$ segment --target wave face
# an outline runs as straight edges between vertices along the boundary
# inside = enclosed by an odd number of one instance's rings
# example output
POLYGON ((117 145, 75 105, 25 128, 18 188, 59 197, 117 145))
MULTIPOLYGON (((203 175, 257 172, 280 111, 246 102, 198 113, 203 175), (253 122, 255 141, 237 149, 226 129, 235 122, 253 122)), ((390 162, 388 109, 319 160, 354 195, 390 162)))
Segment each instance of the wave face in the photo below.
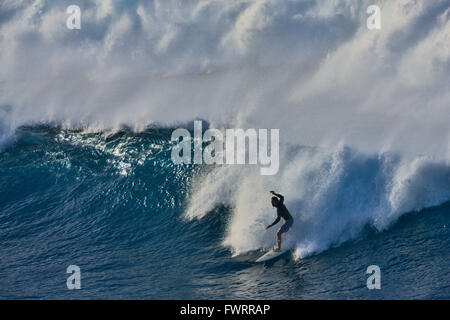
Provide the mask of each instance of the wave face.
MULTIPOLYGON (((450 200, 450 133, 448 123, 450 111, 450 7, 448 0, 422 1, 343 0, 325 1, 246 0, 130 1, 81 0, 81 30, 68 30, 65 26, 69 1, 4 1, 0 4, 0 169, 2 173, 0 205, 3 230, 14 230, 14 237, 2 249, 11 266, 25 257, 10 254, 26 240, 65 235, 69 247, 71 237, 80 237, 88 251, 114 250, 116 244, 122 250, 112 260, 125 270, 138 254, 128 260, 120 256, 135 245, 150 242, 160 244, 143 248, 145 257, 157 256, 159 261, 190 264, 194 255, 200 262, 215 257, 252 255, 253 251, 273 246, 275 229, 265 232, 264 227, 275 218, 268 190, 282 192, 296 221, 285 242, 298 261, 362 236, 368 228, 383 232, 407 212, 426 213, 450 200), (202 118, 213 128, 280 128, 280 172, 274 176, 261 176, 254 166, 175 166, 170 159, 170 131, 191 121, 202 118), (381 30, 367 30, 367 7, 375 3, 381 7, 381 30), (192 252, 210 240, 212 251, 192 252), (130 221, 118 218, 128 213, 130 221), (116 227, 120 233, 109 233, 116 227), (166 251, 169 244, 175 251, 166 251)), ((54 247, 52 258, 61 254, 60 265, 78 255, 65 256, 62 248, 54 247)), ((89 271, 99 283, 104 264, 89 271)), ((165 279, 161 264, 154 262, 153 274, 165 279)), ((0 292, 0 296, 24 297, 24 292, 0 292)), ((172 288, 179 281, 168 278, 165 289, 172 288)), ((223 260, 214 260, 204 268, 214 268, 223 260)), ((3 288, 18 284, 10 278, 3 288)), ((209 274, 198 265, 197 274, 209 274)), ((45 262, 51 256, 39 251, 45 262)))

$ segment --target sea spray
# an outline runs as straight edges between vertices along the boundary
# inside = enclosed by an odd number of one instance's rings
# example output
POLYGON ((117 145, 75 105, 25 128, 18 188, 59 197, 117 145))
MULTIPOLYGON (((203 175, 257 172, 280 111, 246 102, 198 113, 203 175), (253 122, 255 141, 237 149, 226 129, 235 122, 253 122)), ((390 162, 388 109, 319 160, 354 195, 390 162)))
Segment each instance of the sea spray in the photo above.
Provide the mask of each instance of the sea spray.
POLYGON ((291 143, 310 146, 337 145, 340 141, 363 152, 376 154, 389 151, 416 156, 422 154, 443 158, 448 155, 448 122, 450 94, 448 36, 450 28, 448 0, 423 1, 282 1, 192 1, 179 3, 164 1, 157 6, 151 1, 135 1, 131 4, 80 1, 84 25, 81 30, 68 30, 65 25, 67 3, 52 2, 34 4, 7 2, 2 7, 10 18, 0 21, 3 36, 0 40, 0 105, 9 104, 15 110, 13 118, 16 127, 32 123, 60 122, 98 124, 105 128, 116 128, 124 125, 141 127, 150 124, 172 125, 201 118, 215 124, 215 128, 281 128, 283 137, 291 143), (379 4, 382 26, 380 30, 367 28, 367 7, 379 4))

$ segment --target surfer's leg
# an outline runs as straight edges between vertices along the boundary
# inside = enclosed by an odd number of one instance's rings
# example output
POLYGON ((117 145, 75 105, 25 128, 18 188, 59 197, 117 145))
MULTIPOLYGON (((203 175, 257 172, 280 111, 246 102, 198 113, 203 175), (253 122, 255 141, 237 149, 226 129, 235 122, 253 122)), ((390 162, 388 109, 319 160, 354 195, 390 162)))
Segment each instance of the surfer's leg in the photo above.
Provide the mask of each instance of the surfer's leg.
POLYGON ((276 236, 277 238, 277 246, 279 246, 275 249, 273 250, 276 252, 281 250, 281 233, 282 232, 278 231, 276 236))
POLYGON ((292 225, 293 223, 293 219, 290 219, 284 223, 278 231, 277 234, 277 241, 278 247, 275 249, 274 250, 275 252, 281 250, 282 234, 288 231, 292 225))

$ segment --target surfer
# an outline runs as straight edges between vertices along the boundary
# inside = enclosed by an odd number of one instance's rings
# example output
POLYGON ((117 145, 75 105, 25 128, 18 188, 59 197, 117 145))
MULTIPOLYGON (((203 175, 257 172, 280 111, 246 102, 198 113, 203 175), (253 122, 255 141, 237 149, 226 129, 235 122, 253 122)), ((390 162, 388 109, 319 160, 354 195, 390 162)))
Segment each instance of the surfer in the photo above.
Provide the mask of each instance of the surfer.
POLYGON ((293 218, 284 204, 284 197, 280 194, 275 193, 273 190, 269 192, 274 195, 271 199, 271 205, 277 209, 277 218, 273 223, 266 227, 266 230, 273 226, 279 222, 282 217, 285 221, 285 222, 278 231, 276 236, 277 238, 277 243, 278 247, 273 250, 273 251, 277 252, 281 250, 281 235, 289 230, 293 223, 293 218))

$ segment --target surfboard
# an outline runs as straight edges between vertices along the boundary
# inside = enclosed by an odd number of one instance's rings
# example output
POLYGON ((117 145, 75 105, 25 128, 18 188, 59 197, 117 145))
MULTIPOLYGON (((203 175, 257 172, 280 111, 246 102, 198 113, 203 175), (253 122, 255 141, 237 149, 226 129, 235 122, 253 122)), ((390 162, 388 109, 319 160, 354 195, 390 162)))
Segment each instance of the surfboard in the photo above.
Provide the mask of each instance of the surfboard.
POLYGON ((277 252, 276 252, 272 249, 256 260, 256 262, 264 262, 275 258, 281 255, 287 251, 288 251, 287 249, 281 250, 277 252))

